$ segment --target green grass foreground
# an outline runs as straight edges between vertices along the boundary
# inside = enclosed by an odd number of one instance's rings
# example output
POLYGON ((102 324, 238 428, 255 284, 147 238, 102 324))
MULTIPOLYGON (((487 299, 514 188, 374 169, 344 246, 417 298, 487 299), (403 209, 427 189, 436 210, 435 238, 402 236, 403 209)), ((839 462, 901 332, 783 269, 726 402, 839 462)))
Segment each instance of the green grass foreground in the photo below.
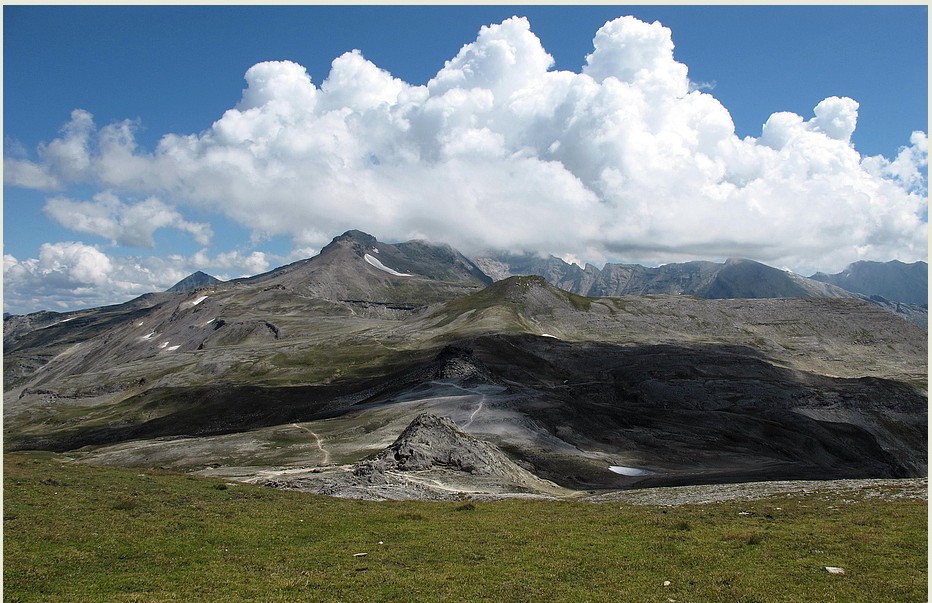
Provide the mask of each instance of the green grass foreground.
POLYGON ((640 601, 677 602, 882 601, 927 601, 927 503, 923 500, 877 500, 850 494, 819 494, 668 508, 619 504, 519 501, 452 503, 402 502, 377 503, 337 499, 155 471, 98 468, 66 462, 56 454, 5 454, 4 459, 4 602, 308 601, 640 601), (845 575, 830 575, 823 566, 843 566, 845 575))

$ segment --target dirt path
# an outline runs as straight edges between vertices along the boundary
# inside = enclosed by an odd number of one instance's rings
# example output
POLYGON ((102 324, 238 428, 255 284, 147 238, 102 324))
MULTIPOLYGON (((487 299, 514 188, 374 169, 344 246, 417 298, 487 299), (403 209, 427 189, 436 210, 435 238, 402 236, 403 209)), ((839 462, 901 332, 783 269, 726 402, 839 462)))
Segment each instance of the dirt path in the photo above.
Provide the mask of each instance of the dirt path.
POLYGON ((318 448, 324 456, 321 464, 325 465, 330 463, 330 455, 329 451, 325 449, 322 443, 322 440, 318 434, 312 430, 310 428, 293 423, 292 426, 298 429, 306 431, 314 437, 318 448))
POLYGON ((444 384, 446 385, 450 385, 464 392, 468 396, 479 396, 479 401, 477 406, 471 414, 469 418, 460 428, 464 430, 472 424, 477 414, 483 409, 487 396, 485 393, 479 392, 474 389, 466 388, 456 384, 444 384))
POLYGON ((475 417, 482 409, 484 404, 485 397, 486 396, 482 395, 476 408, 471 414, 468 421, 460 428, 464 430, 470 426, 473 422, 475 417))

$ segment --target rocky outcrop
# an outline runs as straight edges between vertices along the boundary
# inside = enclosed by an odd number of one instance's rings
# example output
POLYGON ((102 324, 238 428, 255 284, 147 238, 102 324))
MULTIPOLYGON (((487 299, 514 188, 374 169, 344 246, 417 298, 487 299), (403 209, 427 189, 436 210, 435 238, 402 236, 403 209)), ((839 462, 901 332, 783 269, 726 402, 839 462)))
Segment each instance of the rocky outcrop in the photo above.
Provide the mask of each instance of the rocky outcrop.
POLYGON ((422 471, 436 469, 459 471, 478 476, 510 477, 521 470, 495 447, 460 430, 450 418, 424 413, 417 416, 393 443, 374 459, 360 462, 354 468, 354 475, 358 477, 368 477, 374 474, 383 474, 387 471, 422 471))
POLYGON ((431 380, 452 380, 464 385, 473 385, 479 383, 493 383, 494 379, 488 369, 475 357, 472 348, 450 345, 442 349, 434 362, 430 376, 431 380))

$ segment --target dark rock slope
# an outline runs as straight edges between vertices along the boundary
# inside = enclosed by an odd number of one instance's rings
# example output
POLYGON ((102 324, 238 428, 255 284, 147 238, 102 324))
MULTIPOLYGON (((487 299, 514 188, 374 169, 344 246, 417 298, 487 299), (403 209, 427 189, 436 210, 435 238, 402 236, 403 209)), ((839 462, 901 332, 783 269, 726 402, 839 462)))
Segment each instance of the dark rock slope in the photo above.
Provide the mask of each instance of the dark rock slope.
POLYGON ((737 346, 618 345, 564 342, 548 338, 503 335, 480 338, 469 343, 478 361, 488 368, 498 382, 508 384, 515 401, 510 403, 550 433, 584 454, 528 447, 519 453, 541 476, 568 487, 583 488, 631 485, 667 485, 707 482, 783 479, 914 476, 927 474, 927 428, 925 391, 905 383, 877 378, 841 379, 777 367, 753 349, 737 346), (644 474, 633 478, 613 474, 593 458, 619 458, 618 464, 642 468, 644 474))

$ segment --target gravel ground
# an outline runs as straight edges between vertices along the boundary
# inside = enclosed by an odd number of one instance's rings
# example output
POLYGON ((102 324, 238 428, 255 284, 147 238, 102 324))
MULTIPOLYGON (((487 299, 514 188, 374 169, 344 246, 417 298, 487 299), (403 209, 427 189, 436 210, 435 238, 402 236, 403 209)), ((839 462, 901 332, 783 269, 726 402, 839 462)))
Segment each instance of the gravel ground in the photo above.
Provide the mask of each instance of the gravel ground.
POLYGON ((782 481, 671 487, 663 487, 596 494, 586 498, 594 502, 624 502, 629 504, 671 506, 690 504, 706 504, 729 500, 754 500, 789 495, 849 492, 866 498, 887 499, 903 498, 928 499, 928 478, 910 478, 906 479, 855 479, 820 481, 782 481))

